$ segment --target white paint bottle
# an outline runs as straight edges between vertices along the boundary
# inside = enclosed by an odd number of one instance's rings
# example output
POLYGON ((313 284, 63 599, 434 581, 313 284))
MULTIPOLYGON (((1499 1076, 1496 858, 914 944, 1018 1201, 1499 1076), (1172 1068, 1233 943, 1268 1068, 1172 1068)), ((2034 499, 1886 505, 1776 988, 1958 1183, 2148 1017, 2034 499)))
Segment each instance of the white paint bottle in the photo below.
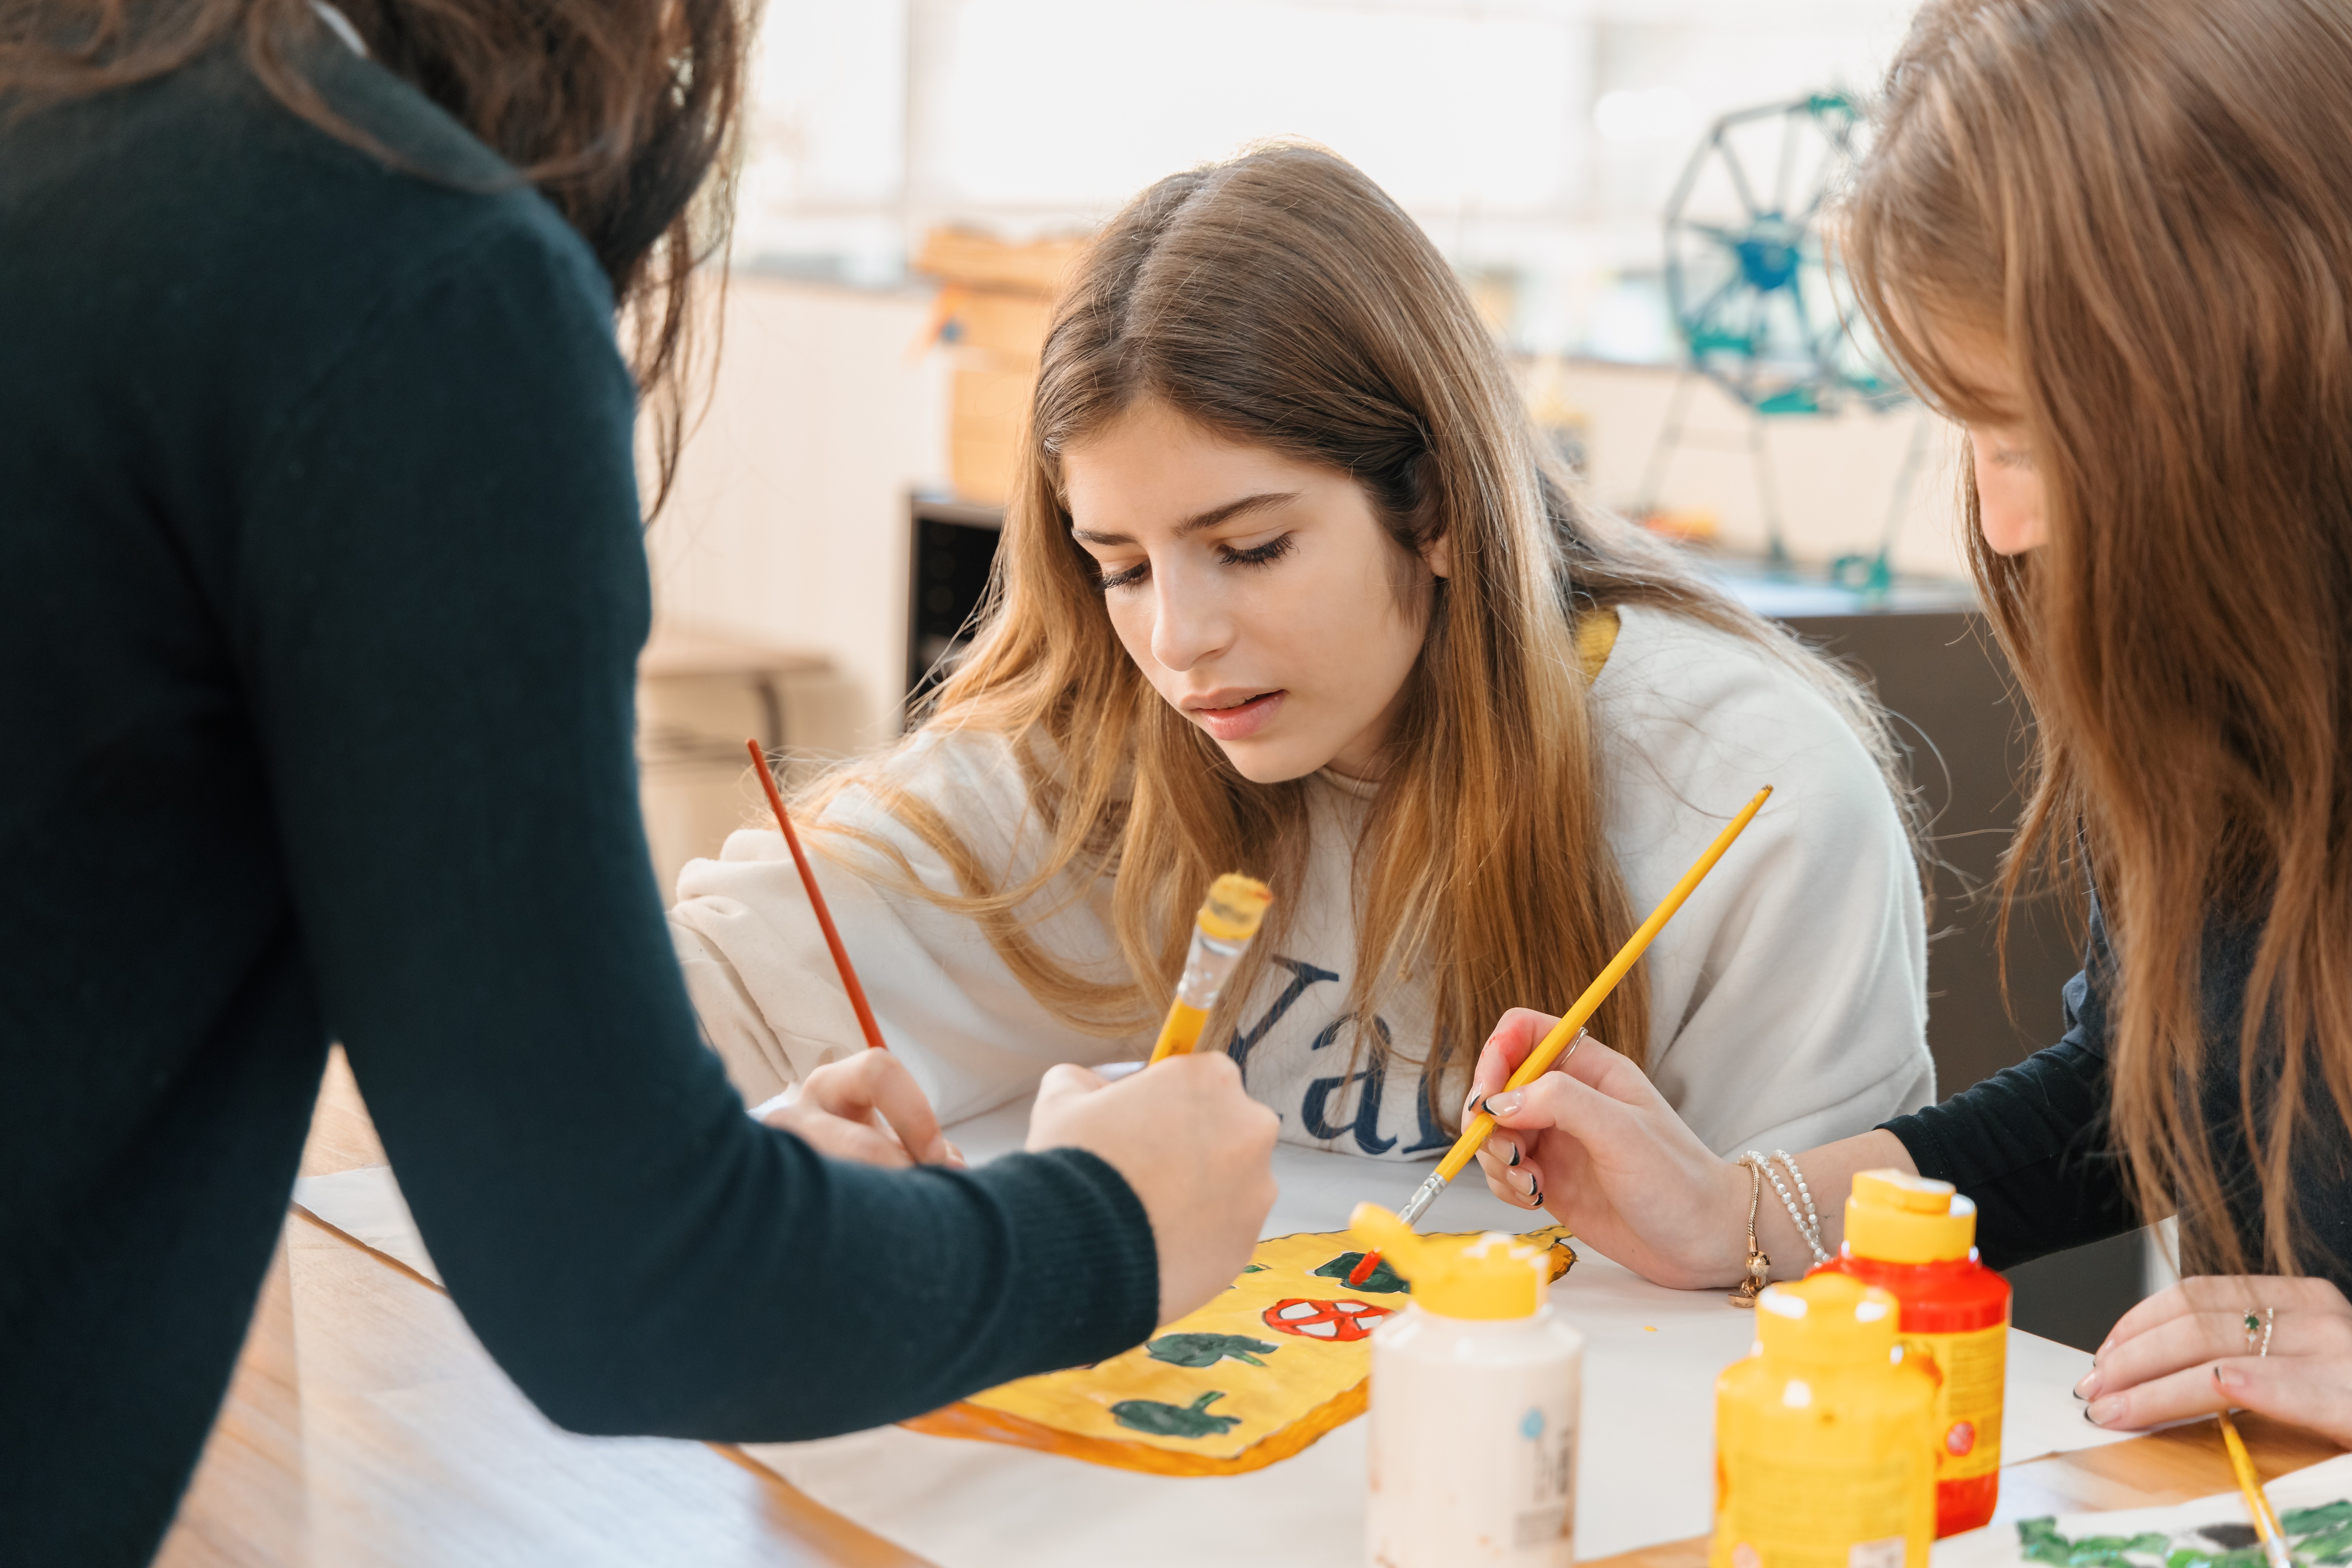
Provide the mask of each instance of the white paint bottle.
POLYGON ((1352 1230, 1412 1285, 1411 1303, 1374 1332, 1370 1391, 1368 1561, 1375 1568, 1568 1568, 1574 1561, 1574 1505, 1583 1339, 1548 1302, 1549 1262, 1546 1250, 1493 1232, 1465 1243, 1424 1241, 1377 1205, 1362 1205, 1353 1214, 1352 1230))

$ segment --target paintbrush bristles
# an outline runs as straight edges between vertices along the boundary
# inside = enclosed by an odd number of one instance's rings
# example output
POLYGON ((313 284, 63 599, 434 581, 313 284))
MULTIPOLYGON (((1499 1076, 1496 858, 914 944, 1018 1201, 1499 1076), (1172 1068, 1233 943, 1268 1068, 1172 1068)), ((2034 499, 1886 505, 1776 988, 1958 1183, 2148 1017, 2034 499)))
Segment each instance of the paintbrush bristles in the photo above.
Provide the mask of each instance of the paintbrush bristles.
POLYGON ((1218 941, 1244 943, 1255 937, 1272 901, 1272 893, 1264 882, 1240 874, 1229 873, 1217 877, 1197 915, 1197 928, 1218 941))

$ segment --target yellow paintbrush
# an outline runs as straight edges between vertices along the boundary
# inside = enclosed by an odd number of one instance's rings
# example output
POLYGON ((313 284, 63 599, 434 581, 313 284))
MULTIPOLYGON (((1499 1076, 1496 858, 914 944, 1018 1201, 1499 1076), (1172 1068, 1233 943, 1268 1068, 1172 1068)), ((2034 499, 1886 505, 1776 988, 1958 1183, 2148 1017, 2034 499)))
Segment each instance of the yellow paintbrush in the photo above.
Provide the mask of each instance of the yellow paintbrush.
POLYGON ((2218 1421, 2236 1479, 2247 1503, 2258 1536, 2271 1568, 2291 1568, 2292 1561, 2286 1546, 2284 1531, 2264 1491, 2257 1470, 2229 1413, 2225 1410, 2218 1414, 2218 1421))
POLYGON ((1198 912, 1186 963, 1173 1001, 1150 1059, 1151 1063, 1192 1051, 1219 994, 1260 927, 1273 897, 1265 884, 1253 878, 1229 873, 1217 878, 1198 912))
MULTIPOLYGON (((1732 820, 1511 1077, 1506 1088, 1518 1090, 1540 1077, 1570 1047, 1582 1026, 1639 959, 1654 939, 1757 814, 1773 791, 1768 784, 1732 820)), ((1482 1110, 1465 1127, 1459 1140, 1397 1215, 1407 1226, 1412 1225, 1447 1184, 1473 1158, 1496 1128, 1496 1120, 1482 1110)))

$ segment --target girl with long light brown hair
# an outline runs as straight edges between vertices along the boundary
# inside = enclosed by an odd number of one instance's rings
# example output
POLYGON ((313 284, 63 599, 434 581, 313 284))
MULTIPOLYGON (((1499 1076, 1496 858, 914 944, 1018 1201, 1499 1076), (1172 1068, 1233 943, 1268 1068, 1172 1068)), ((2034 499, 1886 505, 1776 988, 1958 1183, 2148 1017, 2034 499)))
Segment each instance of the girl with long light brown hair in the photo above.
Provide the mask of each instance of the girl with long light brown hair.
MULTIPOLYGON (((1837 1195, 1856 1169, 1887 1166, 1948 1180, 1977 1204, 1983 1260, 2000 1268, 2177 1215, 2186 1281, 2139 1305, 2116 1327, 2079 1390, 2095 1424, 2137 1427, 2239 1405, 2352 1440, 2352 11, 2329 0, 1938 0, 1922 11, 1891 72, 1877 143, 1844 209, 1844 243, 1867 310, 1921 390, 1969 430, 1967 526, 1988 612, 2037 711, 2038 763, 2008 882, 2053 862, 2090 891, 2088 961, 2065 994, 2070 1028, 2058 1045, 1927 1111, 1798 1157, 1815 1191, 1837 1195)), ((1670 1284, 1737 1279, 1753 1177, 1696 1146, 1629 1061, 1592 1050, 1521 1095, 1489 1100, 1507 1131, 1486 1157, 1491 1184, 1534 1164, 1559 1215, 1603 1250, 1670 1284)), ((1801 1272, 1812 1251, 1765 1194, 1759 1239, 1779 1274, 1801 1272)), ((1478 1082, 1496 1087, 1538 1023, 1525 1014, 1500 1031, 1478 1082)), ((1840 1244, 1835 1202, 1822 1205, 1822 1247, 1840 1244)))
MULTIPOLYGON (((830 900, 882 1020, 947 1118, 1022 1094, 1045 1061, 1130 1059, 1147 1046, 1177 975, 1191 911, 1215 874, 1242 869, 1271 882, 1276 909, 1208 1028, 1295 1142, 1397 1160, 1444 1149, 1478 1044, 1504 1008, 1529 995, 1573 996, 1737 808, 1766 782, 1780 792, 1601 1015, 1712 1148, 1848 1132, 1927 1100, 1922 899, 1903 824, 1875 758, 1876 718, 1851 684, 1623 525, 1586 507, 1536 441, 1507 366, 1453 274, 1420 229, 1359 170, 1318 147, 1276 144, 1158 182, 1095 240, 1054 313, 992 595, 971 650, 904 744, 831 775, 802 800, 830 900)), ((684 873, 673 921, 706 1029, 755 1100, 859 1043, 839 988, 811 1001, 828 965, 779 836, 748 831, 684 873)))

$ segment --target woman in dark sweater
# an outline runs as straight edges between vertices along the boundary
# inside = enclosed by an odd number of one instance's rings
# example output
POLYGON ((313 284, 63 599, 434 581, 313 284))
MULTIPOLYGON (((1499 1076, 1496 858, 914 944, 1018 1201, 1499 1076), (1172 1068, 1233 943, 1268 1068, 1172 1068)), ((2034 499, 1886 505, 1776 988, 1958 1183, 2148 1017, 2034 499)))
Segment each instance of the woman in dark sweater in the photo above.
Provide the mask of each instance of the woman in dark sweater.
MULTIPOLYGON (((2066 991, 2068 1031, 2053 1047, 1933 1108, 1798 1156, 1833 1252, 1852 1173, 1885 1166, 1949 1180, 1978 1203, 1983 1258, 2000 1268, 2178 1213, 2189 1281, 2138 1306, 2116 1327, 2080 1390, 2094 1422, 2131 1428, 2237 1405, 2352 1440, 2352 17, 2317 0, 1931 0, 1892 69, 1877 138, 1843 209, 1843 246, 1870 318, 1922 394, 1969 429, 1968 540, 1990 617, 2037 710, 2038 770, 2007 884, 2036 862, 2068 861, 2092 889, 2087 963, 2066 991)), ((1696 1287, 1741 1277, 1753 1173, 1708 1155, 1625 1060, 1590 1045, 1527 1091, 1490 1099, 1504 1130, 1481 1159, 1497 1194, 1545 1205, 1603 1251, 1664 1282, 1696 1287)), ((1816 1255, 1768 1185, 1757 1228, 1776 1275, 1800 1274, 1816 1255)), ((1547 1020, 1514 1014, 1489 1045, 1477 1083, 1496 1090, 1547 1020)))
POLYGON ((572 1429, 742 1439, 816 1436, 911 1415, 995 1382, 1114 1353, 1231 1282, 1271 1202, 1274 1122, 1218 1053, 1108 1086, 1072 1068, 1047 1082, 1024 1153, 964 1173, 887 1056, 812 1080, 789 1131, 753 1124, 696 1034, 643 844, 631 753, 633 668, 650 611, 631 447, 638 390, 614 345, 616 300, 650 382, 669 357, 699 236, 683 215, 724 142, 739 71, 733 0, 370 0, 337 13, 299 0, 36 0, 0 6, 0 1560, 83 1564, 142 1562, 163 1533, 225 1386, 281 1219, 331 1037, 342 1042, 425 1237, 471 1327, 532 1399, 572 1429), (900 1171, 826 1159, 864 1145, 900 1171), (866 1122, 878 1099, 907 1151, 866 1122))

